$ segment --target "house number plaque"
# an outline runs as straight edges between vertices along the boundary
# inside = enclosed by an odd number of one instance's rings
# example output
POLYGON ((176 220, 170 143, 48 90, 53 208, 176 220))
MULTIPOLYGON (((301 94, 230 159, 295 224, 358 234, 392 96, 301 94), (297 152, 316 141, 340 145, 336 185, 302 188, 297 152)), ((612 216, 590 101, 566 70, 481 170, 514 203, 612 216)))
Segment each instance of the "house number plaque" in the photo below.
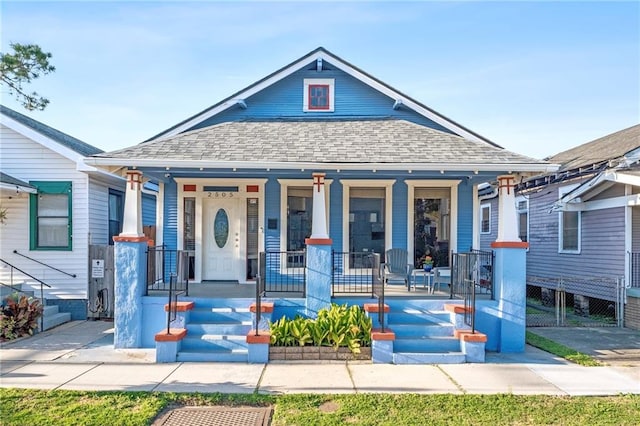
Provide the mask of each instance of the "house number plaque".
POLYGON ((234 193, 235 192, 208 192, 207 195, 208 198, 232 198, 235 196, 234 193))

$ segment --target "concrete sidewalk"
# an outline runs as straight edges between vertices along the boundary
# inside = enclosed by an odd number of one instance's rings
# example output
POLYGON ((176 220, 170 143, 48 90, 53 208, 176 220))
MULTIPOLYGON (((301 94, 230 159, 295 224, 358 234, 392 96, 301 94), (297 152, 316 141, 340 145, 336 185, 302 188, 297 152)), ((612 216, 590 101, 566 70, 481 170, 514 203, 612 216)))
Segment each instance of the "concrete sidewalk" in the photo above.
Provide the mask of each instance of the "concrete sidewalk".
POLYGON ((177 392, 268 393, 411 393, 487 394, 502 393, 558 395, 613 395, 621 393, 640 393, 640 361, 606 367, 584 367, 572 364, 532 347, 519 354, 487 354, 486 364, 436 365, 391 365, 366 362, 311 362, 255 364, 231 363, 188 363, 154 364, 155 349, 114 350, 113 345, 113 323, 98 321, 75 321, 32 337, 2 345, 0 352, 0 387, 90 390, 135 390, 177 392))

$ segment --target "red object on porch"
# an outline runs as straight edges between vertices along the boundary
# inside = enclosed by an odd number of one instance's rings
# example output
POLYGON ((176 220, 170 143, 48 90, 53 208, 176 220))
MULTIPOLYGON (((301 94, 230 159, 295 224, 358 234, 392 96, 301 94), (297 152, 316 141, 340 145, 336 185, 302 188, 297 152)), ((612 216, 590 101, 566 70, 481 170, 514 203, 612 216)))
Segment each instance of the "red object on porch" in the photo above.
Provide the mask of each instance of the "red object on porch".
POLYGON ((167 333, 166 330, 158 333, 155 336, 155 342, 166 342, 179 341, 183 339, 187 334, 187 330, 183 328, 179 328, 174 329, 170 329, 170 334, 167 333))
POLYGON ((529 244, 528 242, 506 241, 495 241, 491 243, 491 247, 494 248, 520 248, 525 249, 529 248, 529 244))
MULTIPOLYGON (((272 313, 274 309, 274 303, 272 302, 262 302, 260 308, 261 313, 272 313)), ((250 312, 255 313, 257 311, 255 302, 250 305, 250 312)))
POLYGON ((444 307, 445 311, 457 314, 463 314, 468 311, 468 312, 472 312, 472 308, 466 308, 462 305, 458 304, 445 304, 444 307))
MULTIPOLYGON (((194 308, 195 304, 192 300, 188 302, 172 302, 172 305, 175 305, 176 311, 179 312, 183 312, 192 310, 194 308)), ((165 304, 165 312, 169 312, 169 304, 165 304)))
POLYGON ((270 344, 270 331, 260 330, 257 336, 255 330, 251 330, 246 337, 246 342, 250 344, 270 344))
POLYGON ((246 192, 259 192, 259 186, 257 185, 247 185, 246 188, 246 192))
POLYGON ((373 329, 371 332, 371 339, 373 340, 384 341, 388 341, 395 340, 395 333, 392 331, 387 329, 385 332, 381 332, 380 329, 373 329))
POLYGON ((471 330, 454 330, 454 337, 459 338, 467 342, 487 342, 487 337, 484 333, 476 332, 472 333, 471 330))
MULTIPOLYGON (((374 313, 378 313, 379 311, 379 307, 377 303, 365 303, 363 309, 364 307, 365 312, 374 313)), ((385 313, 388 313, 390 310, 389 306, 386 303, 383 308, 385 313)))
POLYGON ((185 184, 183 187, 183 191, 188 192, 195 192, 196 190, 196 185, 194 184, 185 184))

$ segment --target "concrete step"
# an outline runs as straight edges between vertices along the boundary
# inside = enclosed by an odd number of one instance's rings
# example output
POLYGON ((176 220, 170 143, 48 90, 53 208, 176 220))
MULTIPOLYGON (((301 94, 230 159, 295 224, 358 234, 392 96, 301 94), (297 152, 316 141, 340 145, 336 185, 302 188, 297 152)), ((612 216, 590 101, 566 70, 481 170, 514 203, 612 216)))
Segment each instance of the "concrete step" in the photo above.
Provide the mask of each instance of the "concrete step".
POLYGON ((390 323, 386 325, 395 333, 398 338, 415 338, 432 337, 453 336, 454 332, 454 326, 450 323, 432 324, 428 325, 406 324, 394 324, 390 323))
POLYGON ((227 350, 205 351, 191 350, 179 351, 177 355, 177 362, 241 362, 248 363, 248 349, 243 350, 227 350))
POLYGON ((246 335, 213 335, 209 334, 195 335, 188 335, 182 340, 181 348, 186 351, 197 350, 203 351, 234 350, 240 350, 247 349, 248 345, 246 342, 246 335))
POLYGON ((401 312, 402 313, 390 312, 387 316, 389 325, 395 323, 402 324, 437 324, 445 322, 449 322, 449 316, 445 314, 438 315, 434 315, 430 313, 420 313, 420 314, 401 312))
POLYGON ((208 298, 181 297, 180 300, 183 301, 194 301, 196 309, 217 308, 227 309, 231 308, 244 309, 244 308, 248 309, 251 304, 255 302, 255 298, 232 298, 228 299, 208 298))
MULTIPOLYGON (((43 329, 40 331, 45 331, 67 322, 71 321, 71 313, 64 313, 59 312, 58 306, 54 305, 44 306, 43 315, 43 329)), ((40 321, 38 321, 39 327, 40 325, 40 321)))
POLYGON ((396 339, 394 342, 394 352, 428 353, 451 352, 457 352, 461 351, 459 339, 452 336, 434 337, 404 338, 398 338, 396 334, 396 339))
POLYGON ((249 307, 238 308, 230 307, 200 307, 197 305, 190 313, 190 322, 197 323, 206 323, 225 322, 238 321, 240 322, 252 320, 252 314, 249 309, 249 307))
POLYGON ((201 335, 205 334, 216 335, 245 335, 250 331, 253 324, 251 321, 231 321, 227 322, 207 323, 197 323, 189 322, 186 326, 188 334, 195 335, 201 335))
POLYGON ((466 356, 461 352, 428 353, 397 352, 394 352, 393 357, 393 363, 396 364, 461 364, 466 362, 466 356))
MULTIPOLYGON (((17 291, 22 289, 22 285, 21 283, 19 284, 14 284, 10 287, 3 285, 0 285, 0 298, 3 300, 17 291)), ((3 284, 5 284, 9 285, 9 283, 7 282, 2 281, 3 284)))

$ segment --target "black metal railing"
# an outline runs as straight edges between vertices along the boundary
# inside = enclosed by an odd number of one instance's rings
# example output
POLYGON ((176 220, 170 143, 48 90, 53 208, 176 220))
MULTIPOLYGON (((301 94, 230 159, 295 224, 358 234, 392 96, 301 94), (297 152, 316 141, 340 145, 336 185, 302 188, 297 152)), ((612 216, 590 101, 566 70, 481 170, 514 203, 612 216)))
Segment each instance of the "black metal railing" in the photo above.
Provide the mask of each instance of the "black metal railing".
POLYGON ((465 280, 470 280, 474 282, 476 287, 474 290, 479 293, 488 294, 493 300, 494 294, 493 288, 494 280, 494 251, 472 250, 468 252, 453 253, 452 258, 451 281, 450 294, 451 298, 465 297, 463 296, 469 292, 465 288, 465 280))
POLYGON ((189 251, 181 250, 169 249, 162 245, 147 248, 147 279, 146 294, 148 295, 150 290, 161 291, 169 291, 170 279, 172 275, 176 275, 175 289, 182 291, 188 296, 189 292, 189 251))
POLYGON ((277 293, 296 293, 301 295, 301 297, 305 297, 306 293, 306 253, 303 251, 267 251, 260 253, 259 268, 264 294, 277 293))
MULTIPOLYGON (((371 253, 359 252, 332 252, 332 295, 338 294, 361 293, 373 295, 372 283, 373 261, 373 257, 371 253)), ((378 264, 380 257, 378 253, 378 264)))
POLYGON ((450 298, 463 298, 465 308, 464 321, 466 325, 470 326, 475 333, 476 296, 478 292, 483 292, 489 294, 492 299, 494 295, 493 286, 494 280, 493 276, 494 266, 494 253, 491 251, 471 250, 470 252, 460 253, 453 253, 452 260, 450 298))
POLYGON ((471 327, 472 333, 475 333, 475 321, 476 299, 476 282, 469 279, 465 279, 463 284, 464 292, 463 299, 464 297, 464 323, 471 327))
POLYGON ((53 270, 73 278, 75 278, 78 276, 75 274, 66 272, 60 269, 47 264, 43 262, 18 252, 17 250, 13 250, 13 253, 46 267, 53 270))
POLYGON ((171 333, 171 324, 177 319, 178 297, 183 294, 185 294, 185 290, 179 290, 176 288, 177 284, 177 278, 178 278, 176 274, 170 274, 169 281, 168 307, 169 307, 167 315, 167 334, 170 335, 171 333))
MULTIPOLYGON (((30 278, 34 280, 39 283, 40 299, 42 306, 45 306, 44 292, 43 288, 46 287, 50 289, 52 288, 50 285, 17 267, 6 261, 0 258, 0 262, 1 262, 10 267, 9 284, 5 283, 0 283, 3 286, 8 287, 21 293, 28 295, 29 294, 22 289, 19 289, 14 286, 14 270, 19 272, 25 276, 30 278)), ((40 315, 40 331, 44 331, 44 315, 40 315)))
POLYGON ((259 335, 259 326, 261 321, 262 315, 261 305, 262 299, 265 295, 265 289, 263 275, 263 268, 265 265, 265 258, 266 254, 264 252, 260 252, 258 258, 258 273, 256 276, 256 289, 255 296, 256 300, 255 305, 256 312, 255 313, 255 321, 254 328, 256 337, 259 335))
POLYGON ((370 255, 371 257, 371 269, 372 291, 372 296, 378 300, 378 322, 380 325, 381 332, 385 333, 385 324, 384 320, 385 314, 385 296, 384 291, 383 266, 380 261, 380 254, 374 253, 370 255))

